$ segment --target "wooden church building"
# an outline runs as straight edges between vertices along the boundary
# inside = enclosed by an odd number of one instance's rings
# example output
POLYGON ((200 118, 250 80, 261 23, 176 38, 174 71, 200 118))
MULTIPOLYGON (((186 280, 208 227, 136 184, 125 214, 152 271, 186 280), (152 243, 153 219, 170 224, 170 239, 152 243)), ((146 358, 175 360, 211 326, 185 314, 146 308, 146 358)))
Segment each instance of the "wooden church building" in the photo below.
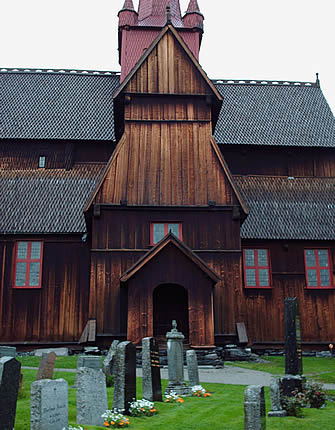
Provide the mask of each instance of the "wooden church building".
POLYGON ((119 14, 119 53, 121 73, 85 71, 1 69, 0 190, 0 344, 33 345, 75 344, 89 342, 106 345, 114 339, 128 339, 139 345, 144 336, 164 337, 175 318, 190 347, 209 348, 236 340, 237 324, 244 323, 252 347, 284 345, 284 298, 297 297, 299 301, 303 347, 319 347, 335 341, 335 300, 334 277, 335 237, 335 119, 322 93, 319 82, 302 82, 210 80, 198 62, 203 30, 203 18, 196 0, 190 0, 186 14, 181 16, 179 0, 139 0, 139 10, 135 11, 132 0, 126 0, 119 14))

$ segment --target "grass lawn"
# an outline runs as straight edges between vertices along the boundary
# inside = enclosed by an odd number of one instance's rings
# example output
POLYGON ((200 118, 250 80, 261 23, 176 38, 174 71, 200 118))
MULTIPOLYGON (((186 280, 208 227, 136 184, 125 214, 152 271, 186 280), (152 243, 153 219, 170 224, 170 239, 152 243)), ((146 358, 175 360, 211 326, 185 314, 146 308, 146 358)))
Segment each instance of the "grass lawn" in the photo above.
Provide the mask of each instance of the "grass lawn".
MULTIPOLYGON (((139 430, 205 430, 209 429, 216 430, 244 430, 244 414, 243 410, 244 392, 244 386, 240 386, 217 384, 203 384, 213 395, 208 398, 186 398, 184 404, 173 404, 155 403, 159 414, 150 418, 130 418, 130 429, 139 430)), ((305 418, 301 419, 290 417, 284 419, 276 418, 267 419, 267 429, 279 429, 285 426, 285 430, 312 430, 316 429, 333 430, 335 419, 335 402, 328 402, 327 407, 321 410, 311 409, 305 409, 305 418)), ((15 430, 30 430, 30 385, 34 381, 37 371, 23 369, 24 378, 23 389, 19 396, 17 407, 15 430)), ((75 425, 76 417, 76 389, 69 388, 69 423, 75 425)), ((63 378, 67 380, 70 387, 74 384, 75 374, 60 371, 54 373, 54 379, 63 378)), ((137 399, 142 397, 142 380, 137 378, 137 399)), ((108 392, 109 406, 112 406, 113 389, 109 387, 108 392)), ((269 389, 266 389, 266 395, 267 411, 270 407, 269 389)), ((86 430, 100 429, 104 427, 85 426, 86 430)), ((163 381, 163 390, 166 386, 167 381, 163 381)))
MULTIPOLYGON (((303 371, 307 379, 313 379, 325 383, 335 383, 335 359, 327 358, 303 357, 303 371)), ((225 363, 227 365, 232 365, 248 369, 264 371, 276 375, 281 375, 285 373, 285 357, 273 356, 269 357, 264 355, 263 359, 269 361, 269 363, 238 362, 225 363)))

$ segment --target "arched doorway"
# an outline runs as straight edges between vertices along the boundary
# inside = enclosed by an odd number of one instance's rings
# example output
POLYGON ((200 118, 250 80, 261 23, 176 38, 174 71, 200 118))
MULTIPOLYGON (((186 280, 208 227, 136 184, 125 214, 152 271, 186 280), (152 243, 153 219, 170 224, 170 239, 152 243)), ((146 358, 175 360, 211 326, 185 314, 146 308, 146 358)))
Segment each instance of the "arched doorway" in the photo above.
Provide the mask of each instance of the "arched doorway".
POLYGON ((188 292, 184 287, 174 284, 163 284, 156 287, 153 293, 153 326, 154 336, 158 338, 165 337, 166 333, 171 330, 171 324, 172 320, 176 320, 178 330, 184 334, 186 341, 189 337, 189 326, 188 303, 188 292))

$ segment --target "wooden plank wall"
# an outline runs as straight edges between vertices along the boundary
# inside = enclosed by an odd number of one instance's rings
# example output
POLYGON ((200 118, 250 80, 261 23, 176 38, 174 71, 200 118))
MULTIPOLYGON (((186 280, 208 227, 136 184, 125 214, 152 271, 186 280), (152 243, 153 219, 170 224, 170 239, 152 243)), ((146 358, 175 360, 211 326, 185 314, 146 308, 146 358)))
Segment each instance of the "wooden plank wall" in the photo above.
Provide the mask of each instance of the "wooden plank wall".
POLYGON ((1 318, 0 337, 1 341, 77 341, 88 319, 89 271, 89 249, 87 244, 83 244, 81 240, 60 242, 59 239, 54 241, 49 239, 44 242, 42 281, 42 289, 12 289, 14 260, 13 255, 14 242, 1 242, 1 278, 0 282, 1 306, 0 312, 1 318))

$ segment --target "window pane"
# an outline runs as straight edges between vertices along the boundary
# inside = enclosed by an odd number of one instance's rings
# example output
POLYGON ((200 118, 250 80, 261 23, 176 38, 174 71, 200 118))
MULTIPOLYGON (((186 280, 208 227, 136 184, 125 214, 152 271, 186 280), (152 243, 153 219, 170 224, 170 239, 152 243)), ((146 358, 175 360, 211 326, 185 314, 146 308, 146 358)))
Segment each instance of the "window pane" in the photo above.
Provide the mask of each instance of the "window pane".
POLYGON ((246 278, 247 286, 256 286, 256 273, 255 269, 247 269, 246 272, 246 278))
POLYGON ((264 287, 268 287, 269 285, 269 274, 268 269, 259 269, 259 285, 264 287))
POLYGON ((268 264, 267 251, 264 249, 259 249, 258 252, 258 265, 261 266, 268 266, 268 264))
POLYGON ((319 264, 319 266, 324 267, 328 267, 328 250, 318 250, 319 264))
POLYGON ((245 252, 245 262, 246 266, 255 266, 254 251, 255 250, 250 249, 246 249, 245 252))
POLYGON ((26 263, 22 262, 18 262, 16 266, 16 278, 15 285, 18 286, 25 286, 26 272, 26 263))
POLYGON ((314 250, 306 250, 306 257, 307 267, 316 267, 316 262, 314 250))
POLYGON ((317 271, 314 269, 309 269, 307 270, 308 282, 308 286, 317 286, 317 271))
POLYGON ((26 259, 27 257, 28 242, 18 242, 17 253, 17 258, 20 259, 26 259))
POLYGON ((35 259, 39 260, 41 256, 41 242, 32 242, 31 245, 31 259, 35 259))
POLYGON ((330 281, 329 270, 323 269, 321 269, 320 272, 320 276, 321 286, 328 287, 330 286, 330 281))
POLYGON ((168 233, 171 232, 177 237, 180 238, 179 231, 179 224, 168 224, 168 233))
POLYGON ((38 262, 32 262, 30 265, 29 284, 29 286, 39 286, 39 281, 40 263, 38 262))
POLYGON ((164 234, 164 224, 154 224, 153 227, 153 242, 154 244, 158 243, 162 238, 163 240, 164 234))

